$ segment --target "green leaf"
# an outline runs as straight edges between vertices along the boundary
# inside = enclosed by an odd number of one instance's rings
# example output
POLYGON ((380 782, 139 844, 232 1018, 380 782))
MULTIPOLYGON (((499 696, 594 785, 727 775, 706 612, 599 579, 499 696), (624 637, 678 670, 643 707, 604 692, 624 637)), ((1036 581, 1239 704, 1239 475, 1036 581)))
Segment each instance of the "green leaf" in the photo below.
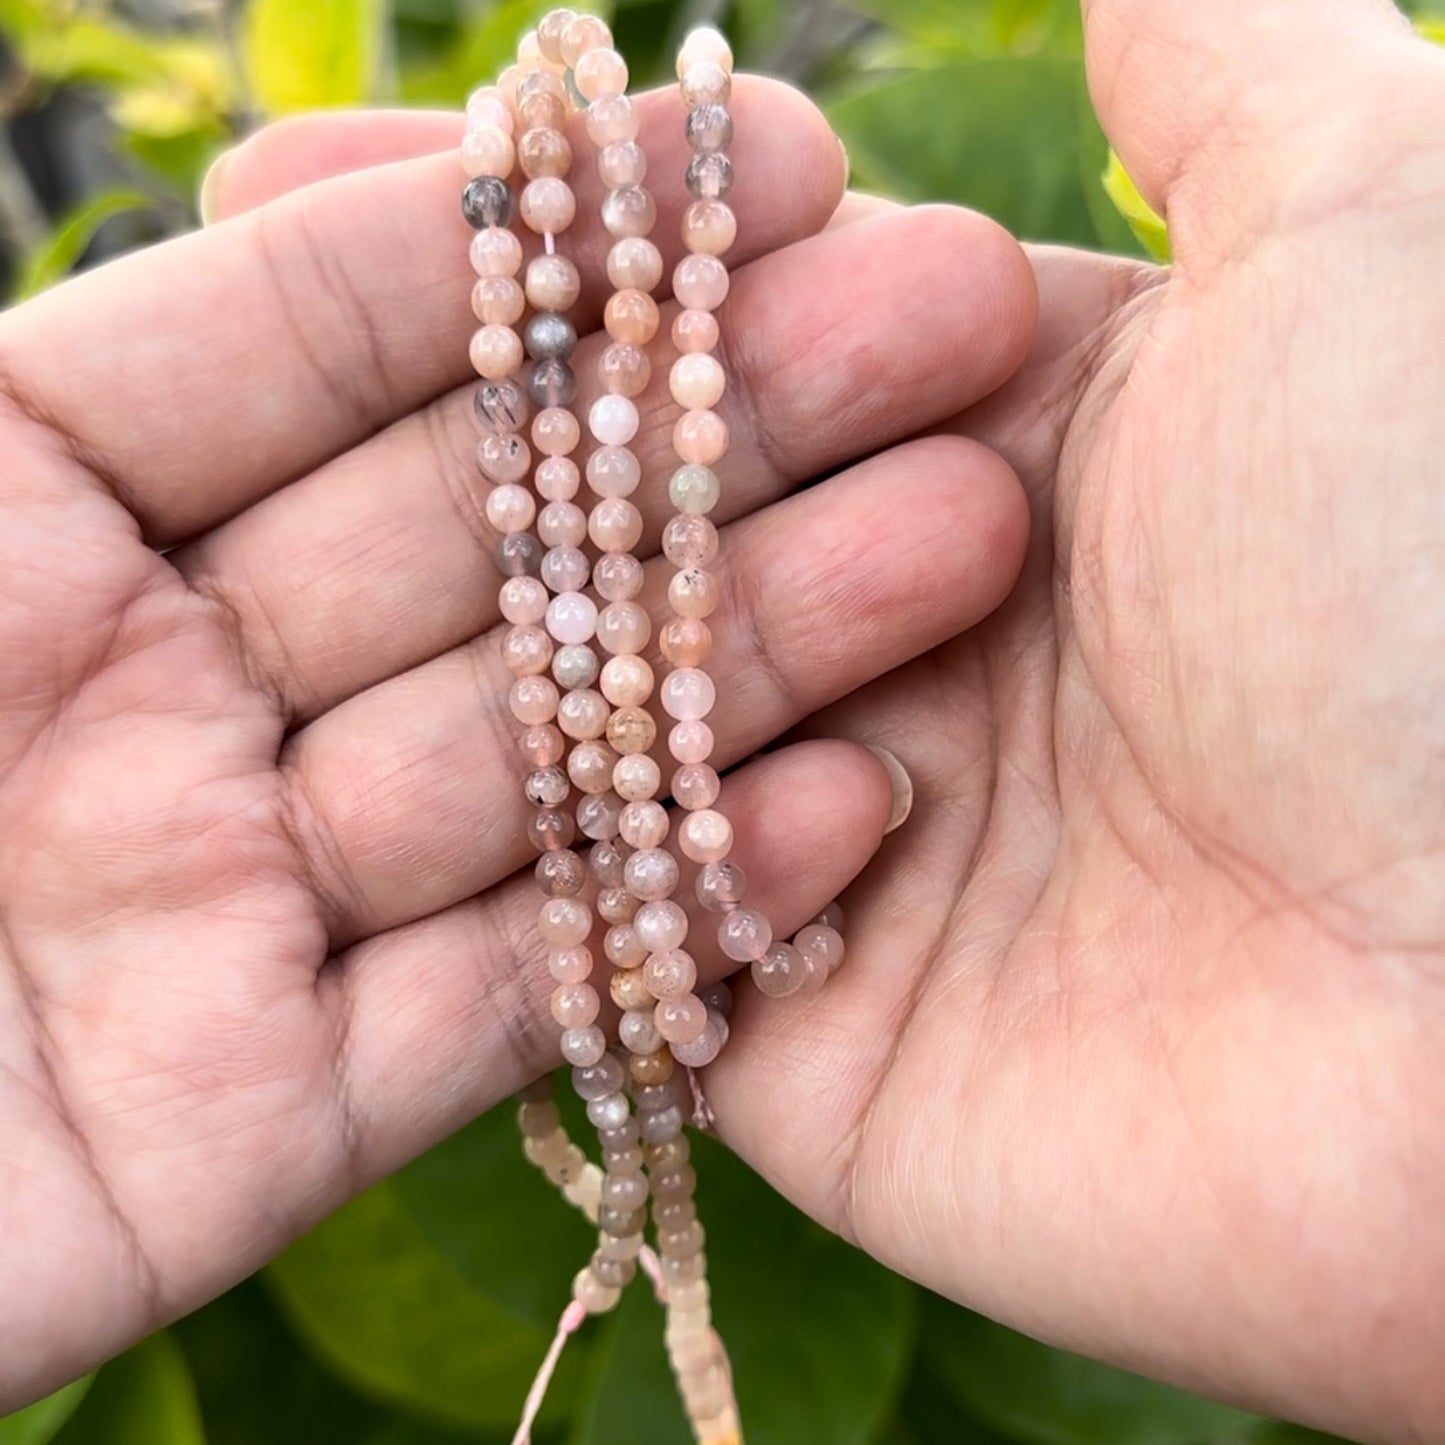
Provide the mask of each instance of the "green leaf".
POLYGON ((81 258, 101 226, 114 216, 132 211, 149 209, 154 205, 151 198, 139 192, 126 190, 110 190, 99 194, 62 219, 42 246, 26 258, 15 286, 12 299, 19 300, 35 295, 63 278, 81 258))
POLYGON ((89 1389, 94 1377, 86 1376, 19 1411, 0 1418, 0 1445, 46 1445, 72 1415, 89 1389))
POLYGON ((377 78, 385 39, 386 9, 384 0, 310 0, 302 6, 291 0, 252 0, 245 13, 243 44, 246 70, 255 106, 267 115, 278 115, 311 108, 359 104, 371 97, 377 78))
POLYGON ((1115 152, 1111 148, 1103 178, 1103 189, 1152 259, 1163 262, 1169 260, 1171 251, 1166 222, 1147 203, 1115 152))
POLYGON ((1424 38, 1438 45, 1445 46, 1445 21, 1434 21, 1422 20, 1417 23, 1417 29, 1424 38))
POLYGON ((1122 1371, 1047 1346, 929 1295, 924 1302, 922 1336, 926 1360, 968 1413, 1024 1445, 1209 1445, 1213 1442, 1248 1440, 1269 1422, 1122 1371))
POLYGON ((33 74, 56 83, 90 82, 104 85, 151 82, 164 76, 166 66, 156 39, 121 25, 94 18, 59 21, 39 27, 25 37, 19 57, 23 66, 33 74))
MULTIPOLYGON (((731 1353, 745 1436, 750 1445, 795 1445, 801 1441, 826 1441, 830 1445, 872 1445, 891 1415, 912 1354, 916 1290, 797 1213, 717 1143, 699 1137, 693 1141, 717 1322, 731 1353)), ((633 1285, 608 1328, 570 1445, 614 1445, 618 1440, 645 1440, 650 1445, 687 1445, 690 1441, 661 1346, 663 1318, 645 1283, 633 1285)))
POLYGON ((101 1369, 81 1405, 55 1439, 55 1445, 207 1445, 195 1392, 183 1355, 168 1332, 155 1334, 101 1369))
MULTIPOLYGON (((964 1412, 956 1396, 943 1386, 922 1359, 915 1361, 915 1367, 899 1409, 900 1441, 906 1439, 917 1445, 1011 1445, 1010 1441, 979 1423, 964 1412)), ((893 1434, 885 1434, 882 1438, 889 1445, 895 1445, 893 1434)))
POLYGON ((982 56, 1078 53, 1081 41, 1078 0, 863 0, 853 6, 916 42, 911 52, 921 65, 930 63, 925 56, 982 56))
POLYGON ((864 184, 887 190, 906 200, 946 200, 970 206, 992 215, 1017 236, 1098 246, 1101 236, 1091 216, 1081 160, 1088 139, 1082 66, 1073 58, 1010 58, 955 60, 939 68, 897 76, 834 101, 827 110, 849 149, 856 173, 864 184))
MULTIPOLYGON (((510 1311, 463 1278, 406 1209, 394 1184, 386 1181, 347 1206, 291 1248, 265 1272, 286 1315, 321 1360, 365 1394, 443 1422, 465 1427, 496 1428, 514 1424, 530 1381, 552 1334, 510 1311)), ((548 1402, 553 1413, 574 1393, 584 1348, 572 1345, 548 1402)), ((532 1258, 526 1236, 491 1240, 491 1247, 532 1258)), ((567 1300, 565 1294, 555 1301, 558 1313, 567 1300)))

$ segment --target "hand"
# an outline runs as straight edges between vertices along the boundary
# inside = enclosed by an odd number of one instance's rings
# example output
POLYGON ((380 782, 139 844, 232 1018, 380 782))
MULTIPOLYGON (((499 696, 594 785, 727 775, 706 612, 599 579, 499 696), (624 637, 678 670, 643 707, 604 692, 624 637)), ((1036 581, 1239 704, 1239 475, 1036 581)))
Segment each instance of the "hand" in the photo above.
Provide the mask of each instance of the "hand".
MULTIPOLYGON (((531 930, 538 906, 496 627, 497 578, 481 510, 465 346, 471 329, 455 116, 322 118, 280 128, 241 150, 216 185, 220 210, 243 210, 248 187, 306 188, 200 234, 104 268, 0 319, 0 1030, 0 1411, 46 1391, 247 1273, 336 1204, 557 1061, 546 977, 531 930), (396 164, 346 177, 348 164, 395 158, 396 164)), ((990 222, 949 211, 884 216, 823 232, 843 191, 842 153, 812 105, 780 85, 744 80, 735 88, 739 268, 725 318, 734 447, 723 476, 727 600, 718 621, 723 762, 738 762, 820 708, 969 628, 1003 600, 1023 558, 1028 514, 1015 477, 997 456, 957 436, 905 441, 996 388, 1021 362, 1032 338, 1033 279, 1020 250, 990 222), (788 498, 798 483, 827 470, 827 485, 788 498)), ((754 888, 780 927, 800 924, 845 886, 879 845, 892 802, 886 770, 856 741, 776 750, 725 784, 754 888)), ((663 519, 671 424, 663 338, 643 432, 651 550, 663 519)), ((676 91, 646 101, 645 141, 657 177, 678 178, 684 159, 676 91)), ((565 237, 589 275, 588 316, 597 322, 605 236, 584 221, 565 237)), ((681 185, 666 183, 658 239, 675 246, 681 185)), ((595 216, 600 199, 583 165, 579 215, 595 216)), ((602 343, 593 336, 578 364, 587 385, 602 343)), ((660 605, 666 580, 655 562, 650 599, 660 605)))

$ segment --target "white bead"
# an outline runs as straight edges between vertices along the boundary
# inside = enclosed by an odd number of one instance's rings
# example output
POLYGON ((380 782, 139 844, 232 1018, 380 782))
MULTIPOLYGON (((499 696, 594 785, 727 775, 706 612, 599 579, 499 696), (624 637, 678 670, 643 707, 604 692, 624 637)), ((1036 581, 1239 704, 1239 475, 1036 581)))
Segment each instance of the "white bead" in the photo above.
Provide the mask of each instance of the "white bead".
POLYGON ((636 405, 628 398, 616 395, 606 395, 594 401, 589 412, 589 427, 594 437, 602 444, 612 446, 625 446, 636 436, 640 423, 636 405))
POLYGON ((566 644, 584 644, 595 635, 597 615, 595 603, 582 592, 564 592, 553 598, 548 606, 546 617, 547 632, 557 641, 566 644))
POLYGON ((733 69, 734 59, 730 45, 721 32, 712 27, 698 27, 687 35, 678 53, 676 69, 679 81, 694 64, 712 62, 730 75, 733 69))

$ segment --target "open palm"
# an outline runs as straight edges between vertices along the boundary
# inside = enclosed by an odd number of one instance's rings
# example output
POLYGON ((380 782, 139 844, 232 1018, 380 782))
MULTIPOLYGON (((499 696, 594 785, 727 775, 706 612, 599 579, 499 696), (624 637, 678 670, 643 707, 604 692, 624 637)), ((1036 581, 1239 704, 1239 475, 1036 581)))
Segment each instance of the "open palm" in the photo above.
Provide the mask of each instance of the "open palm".
MULTIPOLYGON (((877 845, 889 807, 884 771, 847 737, 894 750, 915 778, 916 813, 849 896, 851 965, 821 996, 776 1006, 748 996, 709 1088, 725 1138, 809 1210, 920 1280, 1040 1334, 1339 1428, 1428 1435, 1445 1416, 1428 1317, 1445 1262, 1425 1228, 1445 1197, 1445 1163, 1429 1124, 1439 1105, 1443 698, 1442 505, 1429 466, 1445 439, 1430 380, 1445 323, 1431 251, 1445 225, 1445 160, 1418 147, 1418 109, 1375 123, 1384 92, 1445 110, 1439 64, 1361 3, 1297 41, 1235 4, 1280 109, 1221 123, 1254 77, 1224 63, 1184 109, 1161 104, 1171 54, 1215 55, 1185 6, 1096 0, 1089 44, 1104 119, 1134 173, 1169 209, 1180 261, 1174 272, 1052 251, 1023 256, 977 217, 838 201, 840 160, 813 112, 779 88, 738 87, 738 205, 749 255, 726 314, 732 431, 720 733, 735 760, 780 737, 797 742, 739 769, 724 792, 765 908, 794 925, 852 878, 877 845)), ((227 1285, 324 1212, 551 1062, 522 828, 494 637, 495 583, 468 460, 465 285, 446 117, 365 116, 302 122, 253 142, 217 183, 227 224, 92 276, 0 322, 5 673, 0 678, 0 960, 5 1136, 2 1400, 24 1400, 227 1285)), ((661 176, 678 148, 673 101, 653 98, 645 140, 661 176)), ((660 467, 672 418, 654 396, 642 441, 660 467)), ((575 243, 597 277, 601 237, 579 230, 575 243)))

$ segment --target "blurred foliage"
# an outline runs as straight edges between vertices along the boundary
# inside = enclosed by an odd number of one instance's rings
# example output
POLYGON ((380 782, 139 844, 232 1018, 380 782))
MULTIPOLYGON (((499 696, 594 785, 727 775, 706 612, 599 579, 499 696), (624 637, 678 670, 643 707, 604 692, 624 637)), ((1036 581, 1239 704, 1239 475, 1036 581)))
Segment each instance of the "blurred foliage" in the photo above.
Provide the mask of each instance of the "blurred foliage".
MULTIPOLYGON (((0 1445, 459 1445, 504 1443, 575 1267, 586 1257, 587 1232, 523 1164, 507 1107, 486 1116, 336 1214, 257 1278, 66 1389, 0 1422, 0 1445)), ((202 174, 218 152, 266 119, 311 107, 382 102, 455 106, 471 85, 504 65, 520 32, 548 7, 528 0, 252 0, 188 0, 163 27, 143 27, 122 5, 64 0, 0 0, 0 28, 10 71, 3 92, 11 126, 55 116, 53 145, 89 145, 83 182, 48 208, 38 198, 53 149, 27 169, 10 146, 0 154, 0 192, 12 293, 30 295, 106 249, 111 228, 130 224, 118 244, 135 244, 192 226, 202 174), (104 128, 67 126, 77 108, 104 128)), ((804 1219, 709 1139, 696 1144, 719 1321, 732 1346, 751 1445, 1309 1445, 1324 1437, 1238 1413, 1036 1343, 910 1286, 804 1219)), ((744 65, 785 74, 817 92, 849 148, 857 184, 901 196, 973 204, 1024 236, 1166 256, 1167 234, 1109 150, 1086 101, 1075 0, 860 0, 855 5, 741 0, 722 8, 744 65)), ((615 1314, 582 1334, 565 1359, 537 1445, 685 1445, 687 1437, 661 1352, 658 1309, 640 1283, 615 1314)), ((675 0, 620 0, 611 17, 638 81, 658 81, 691 9, 675 0)), ((1445 0, 1419 0, 1418 21, 1445 42, 1445 0)))

